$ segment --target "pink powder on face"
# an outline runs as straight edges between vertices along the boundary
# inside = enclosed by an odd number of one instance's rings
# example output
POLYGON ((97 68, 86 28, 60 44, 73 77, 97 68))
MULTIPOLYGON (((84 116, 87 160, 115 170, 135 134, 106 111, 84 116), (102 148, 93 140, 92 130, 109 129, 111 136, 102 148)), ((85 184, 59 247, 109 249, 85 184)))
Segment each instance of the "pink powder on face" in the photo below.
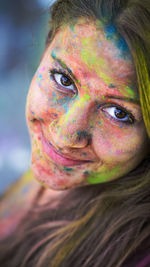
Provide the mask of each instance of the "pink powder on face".
POLYGON ((116 154, 118 155, 122 155, 123 152, 120 150, 116 150, 116 154))

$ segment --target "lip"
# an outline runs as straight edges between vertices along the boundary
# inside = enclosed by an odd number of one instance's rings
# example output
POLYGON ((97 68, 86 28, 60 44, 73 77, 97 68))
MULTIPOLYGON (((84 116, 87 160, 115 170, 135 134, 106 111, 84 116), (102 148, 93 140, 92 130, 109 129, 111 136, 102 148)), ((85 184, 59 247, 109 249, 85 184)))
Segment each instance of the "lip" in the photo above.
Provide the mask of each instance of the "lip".
POLYGON ((50 159, 56 163, 60 164, 60 165, 68 167, 71 166, 80 165, 92 162, 93 161, 87 160, 88 161, 80 160, 76 160, 68 158, 59 153, 53 146, 50 142, 49 143, 43 135, 42 133, 41 140, 44 152, 48 155, 50 159))

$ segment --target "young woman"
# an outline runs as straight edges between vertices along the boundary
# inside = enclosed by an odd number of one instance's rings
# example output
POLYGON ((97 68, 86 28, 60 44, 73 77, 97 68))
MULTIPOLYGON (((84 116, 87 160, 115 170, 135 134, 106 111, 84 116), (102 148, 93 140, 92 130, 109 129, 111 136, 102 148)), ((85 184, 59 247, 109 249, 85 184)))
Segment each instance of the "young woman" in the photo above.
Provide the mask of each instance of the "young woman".
POLYGON ((58 0, 51 8, 50 32, 47 39, 45 51, 31 84, 27 101, 26 116, 32 144, 32 170, 35 180, 30 171, 13 187, 2 196, 1 203, 1 225, 0 266, 25 267, 33 266, 40 267, 82 267, 139 267, 150 266, 150 128, 150 0, 96 0, 58 0))

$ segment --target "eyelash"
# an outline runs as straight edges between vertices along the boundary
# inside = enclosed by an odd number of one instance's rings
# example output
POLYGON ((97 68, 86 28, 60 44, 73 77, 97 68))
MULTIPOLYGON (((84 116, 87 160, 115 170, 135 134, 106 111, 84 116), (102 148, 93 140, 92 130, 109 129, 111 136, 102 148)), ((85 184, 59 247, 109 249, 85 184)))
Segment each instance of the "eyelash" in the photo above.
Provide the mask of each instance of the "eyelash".
MULTIPOLYGON (((58 69, 50 69, 49 72, 50 76, 56 84, 59 91, 63 93, 69 93, 78 94, 77 88, 74 82, 70 76, 65 70, 58 69), (66 87, 62 85, 62 86, 56 81, 55 74, 62 75, 62 76, 66 76, 70 81, 74 87, 74 90, 72 89, 68 89, 66 85, 66 87), (66 91, 62 90, 65 89, 66 91), (72 92, 70 91, 72 90, 72 92)), ((117 120, 117 122, 129 125, 134 124, 135 120, 135 118, 132 113, 119 105, 113 104, 107 104, 103 103, 103 104, 99 106, 103 106, 102 110, 106 113, 107 113, 109 117, 116 122, 117 120), (110 108, 115 108, 124 112, 125 112, 129 119, 127 121, 115 118, 112 116, 107 112, 105 110, 110 108)))

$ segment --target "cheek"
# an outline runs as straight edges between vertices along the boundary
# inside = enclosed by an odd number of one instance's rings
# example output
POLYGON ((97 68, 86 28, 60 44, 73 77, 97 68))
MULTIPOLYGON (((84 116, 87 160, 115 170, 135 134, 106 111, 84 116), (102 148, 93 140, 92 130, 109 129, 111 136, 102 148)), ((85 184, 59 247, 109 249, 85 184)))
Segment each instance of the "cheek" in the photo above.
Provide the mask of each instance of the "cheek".
POLYGON ((28 96, 27 103, 27 107, 26 111, 27 117, 27 121, 31 121, 35 119, 43 121, 48 121, 49 123, 53 120, 57 118, 63 110, 62 107, 64 103, 63 99, 58 96, 58 93, 56 96, 56 91, 53 87, 51 83, 47 84, 43 83, 41 79, 39 83, 36 74, 31 84, 31 85, 28 96))
POLYGON ((99 158, 105 162, 115 164, 115 162, 121 163, 124 162, 128 161, 139 154, 141 150, 144 138, 143 133, 142 134, 140 130, 135 127, 129 126, 124 126, 121 124, 117 126, 117 125, 110 123, 108 120, 102 121, 101 122, 100 128, 95 131, 95 136, 93 139, 95 150, 99 158))

